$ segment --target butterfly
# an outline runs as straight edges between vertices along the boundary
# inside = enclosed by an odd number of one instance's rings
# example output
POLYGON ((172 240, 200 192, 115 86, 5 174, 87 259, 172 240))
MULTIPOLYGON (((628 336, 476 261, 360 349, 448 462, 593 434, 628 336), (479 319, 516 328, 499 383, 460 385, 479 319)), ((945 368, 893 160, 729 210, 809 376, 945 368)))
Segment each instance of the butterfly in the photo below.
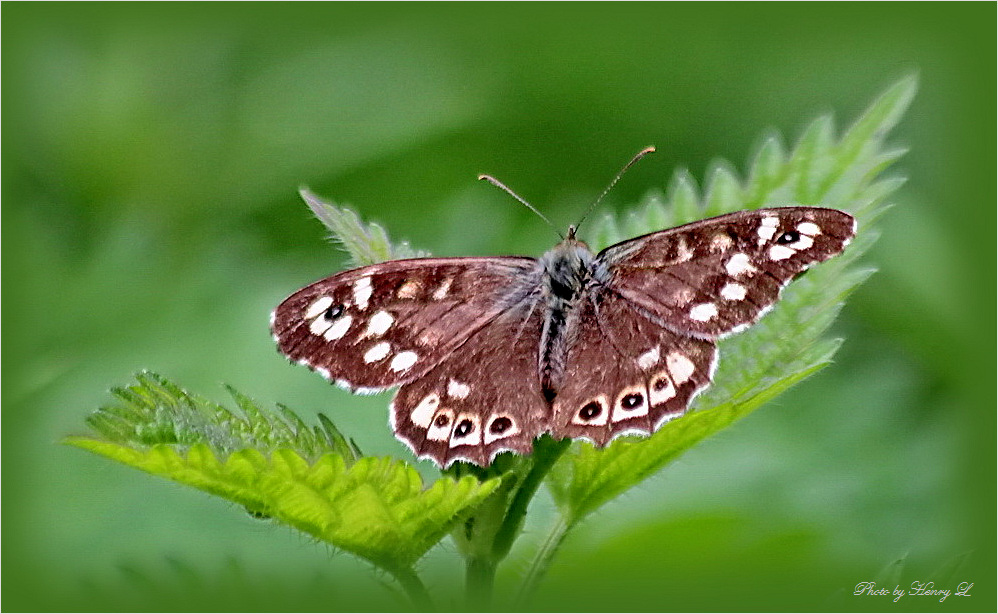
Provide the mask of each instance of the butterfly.
POLYGON ((693 398, 710 384, 718 361, 717 340, 752 325, 779 300, 781 289, 810 266, 840 253, 856 233, 854 217, 834 209, 801 206, 746 210, 628 239, 595 253, 570 230, 567 237, 539 258, 513 256, 398 259, 345 271, 308 285, 285 299, 271 315, 271 328, 280 352, 337 384, 360 394, 400 387, 390 406, 390 428, 417 455, 444 467, 460 460, 487 467, 500 452, 531 453, 533 439, 547 432, 555 438, 585 439, 601 447, 622 434, 649 434, 685 412, 693 398))

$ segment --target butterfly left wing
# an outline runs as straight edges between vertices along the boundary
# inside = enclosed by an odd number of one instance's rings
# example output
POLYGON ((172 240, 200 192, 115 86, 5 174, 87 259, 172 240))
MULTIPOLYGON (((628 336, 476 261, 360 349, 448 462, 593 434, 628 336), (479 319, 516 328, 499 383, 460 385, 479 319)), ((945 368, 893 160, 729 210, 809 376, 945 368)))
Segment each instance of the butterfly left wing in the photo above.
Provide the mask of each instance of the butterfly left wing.
POLYGON ((550 410, 541 392, 538 370, 538 341, 543 323, 542 304, 534 297, 508 309, 468 338, 456 353, 446 358, 430 371, 401 387, 392 402, 390 410, 392 431, 421 458, 430 458, 443 468, 460 459, 486 467, 497 454, 505 450, 529 455, 535 437, 548 430, 550 410))
POLYGON ((855 234, 855 219, 848 214, 837 210, 813 207, 784 207, 737 212, 654 233, 613 245, 598 254, 597 259, 610 273, 609 286, 621 296, 654 316, 671 330, 705 339, 712 339, 737 331, 754 322, 778 300, 781 289, 812 264, 823 261, 841 252, 855 234))
POLYGON ((431 369, 480 328, 533 290, 538 275, 536 259, 515 257, 486 258, 433 258, 396 260, 345 271, 302 288, 283 301, 273 312, 271 328, 279 350, 293 360, 323 375, 327 379, 354 390, 375 391, 408 382, 431 369))

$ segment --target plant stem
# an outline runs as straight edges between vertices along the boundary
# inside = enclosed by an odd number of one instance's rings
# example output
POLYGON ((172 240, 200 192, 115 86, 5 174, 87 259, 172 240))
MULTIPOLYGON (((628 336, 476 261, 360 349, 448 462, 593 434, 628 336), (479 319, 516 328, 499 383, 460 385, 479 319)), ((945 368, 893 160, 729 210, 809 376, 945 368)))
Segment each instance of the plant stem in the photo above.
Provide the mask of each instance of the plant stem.
POLYGON ((495 561, 502 560, 509 552, 522 526, 530 502, 543 480, 554 464, 571 443, 570 439, 555 440, 546 435, 534 441, 533 465, 515 493, 500 527, 496 534, 492 550, 495 561))
POLYGON ((545 575, 554 556, 566 536, 570 526, 563 515, 560 515, 542 545, 535 555, 521 585, 517 598, 518 609, 523 609, 526 601, 530 598, 545 575))
POLYGON ((399 570, 392 570, 391 573, 399 583, 418 611, 429 612, 435 609, 431 598, 425 586, 419 577, 411 567, 399 570))
POLYGON ((471 557, 466 564, 466 590, 467 606, 470 611, 491 611, 491 603, 496 571, 495 561, 485 557, 471 557))

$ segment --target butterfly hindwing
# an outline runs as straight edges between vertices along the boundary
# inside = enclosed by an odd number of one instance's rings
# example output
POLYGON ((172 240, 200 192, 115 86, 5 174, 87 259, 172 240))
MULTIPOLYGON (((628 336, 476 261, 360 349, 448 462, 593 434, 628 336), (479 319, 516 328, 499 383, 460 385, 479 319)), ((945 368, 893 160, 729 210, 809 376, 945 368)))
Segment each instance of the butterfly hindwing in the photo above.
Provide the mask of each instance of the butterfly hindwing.
POLYGON ((465 339, 503 311, 518 291, 515 285, 533 274, 535 259, 511 258, 448 258, 397 260, 346 271, 307 286, 284 300, 272 314, 272 332, 282 353, 333 381, 352 389, 379 390, 414 379, 448 357, 465 339))
POLYGON ((531 453, 533 438, 548 430, 549 409, 541 393, 538 377, 537 352, 543 314, 536 303, 526 302, 505 312, 469 337, 458 352, 447 358, 421 377, 401 386, 390 408, 393 431, 420 457, 432 458, 439 466, 446 466, 458 459, 485 466, 501 451, 508 450, 524 454, 531 453))
POLYGON ((586 438, 600 447, 624 433, 652 433, 666 421, 683 413, 694 396, 709 384, 716 364, 716 347, 712 342, 674 333, 643 314, 625 299, 610 291, 603 291, 581 304, 578 335, 569 349, 566 361, 566 376, 554 402, 552 432, 555 437, 586 438))
POLYGON ((810 207, 785 207, 738 212, 650 234, 611 246, 596 256, 612 273, 610 284, 620 295, 657 316, 670 329, 704 338, 714 338, 734 332, 755 321, 778 300, 781 288, 811 265, 838 254, 855 234, 855 223, 853 217, 838 210, 810 207))

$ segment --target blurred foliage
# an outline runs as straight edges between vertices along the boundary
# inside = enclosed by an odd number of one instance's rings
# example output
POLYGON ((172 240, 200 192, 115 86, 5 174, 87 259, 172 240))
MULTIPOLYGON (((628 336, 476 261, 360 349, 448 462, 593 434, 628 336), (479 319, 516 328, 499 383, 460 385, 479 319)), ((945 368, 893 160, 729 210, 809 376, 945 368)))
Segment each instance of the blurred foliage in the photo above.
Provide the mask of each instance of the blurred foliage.
MULTIPOLYGON (((995 6, 987 3, 866 4, 170 5, 4 3, 2 27, 3 178, 4 472, 3 590, 6 610, 391 609, 406 605, 386 600, 361 563, 322 550, 216 502, 54 444, 126 374, 142 366, 170 374, 194 390, 215 390, 222 380, 252 395, 286 401, 306 413, 337 405, 336 423, 371 454, 405 454, 385 426, 387 397, 348 398, 275 354, 266 316, 285 294, 345 264, 294 194, 300 184, 345 203, 435 254, 540 253, 553 242, 549 228, 473 177, 489 171, 563 225, 574 222, 628 155, 653 142, 660 152, 634 169, 609 196, 609 207, 640 201, 646 189, 663 189, 672 170, 706 185, 716 157, 754 160, 760 128, 791 135, 822 112, 853 118, 877 91, 917 69, 921 91, 893 140, 912 149, 900 166, 909 179, 867 259, 880 271, 854 295, 833 331, 846 339, 832 366, 688 454, 661 475, 585 520, 548 576, 540 606, 560 610, 995 609, 995 407, 992 321, 995 208, 995 6), (976 583, 973 598, 886 603, 850 590, 903 557, 902 583, 926 579, 960 559, 955 575, 976 583)), ((439 548, 421 564, 431 590, 456 555, 439 548)))

